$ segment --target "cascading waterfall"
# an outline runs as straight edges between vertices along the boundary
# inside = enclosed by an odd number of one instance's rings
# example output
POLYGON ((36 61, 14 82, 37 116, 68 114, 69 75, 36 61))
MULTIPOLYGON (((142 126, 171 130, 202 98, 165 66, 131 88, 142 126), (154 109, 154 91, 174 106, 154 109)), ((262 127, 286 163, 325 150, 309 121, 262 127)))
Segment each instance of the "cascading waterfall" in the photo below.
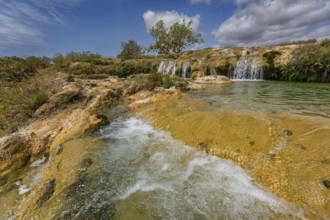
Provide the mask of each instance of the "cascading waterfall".
POLYGON ((166 62, 162 61, 161 62, 158 68, 157 72, 161 73, 165 73, 166 67, 166 62))
POLYGON ((191 72, 191 68, 189 64, 187 63, 181 64, 183 63, 177 63, 171 60, 172 61, 162 61, 159 66, 157 71, 160 73, 164 74, 168 74, 174 76, 176 75, 180 77, 186 78, 190 78, 191 72), (181 72, 178 73, 178 69, 179 71, 181 68, 181 72))
POLYGON ((172 74, 170 75, 175 76, 176 74, 176 72, 179 65, 178 64, 174 64, 172 68, 172 74))
MULTIPOLYGON (((260 66, 259 61, 255 59, 248 60, 244 58, 238 62, 235 69, 233 74, 232 77, 234 80, 262 80, 263 78, 263 70, 260 66)), ((162 61, 159 66, 158 68, 158 72, 164 74, 168 74, 173 76, 176 75, 183 78, 190 78, 191 72, 191 67, 189 63, 184 62, 178 63, 172 60, 168 61, 162 61), (178 74, 178 72, 181 68, 181 70, 178 74)))
POLYGON ((170 74, 172 69, 174 65, 174 61, 169 61, 166 67, 165 73, 168 74, 170 74))
POLYGON ((191 68, 189 64, 184 64, 182 70, 182 77, 185 78, 190 78, 191 74, 191 68))
POLYGON ((259 67, 259 63, 257 59, 253 59, 249 61, 246 59, 244 58, 238 62, 234 71, 233 78, 235 80, 262 80, 263 78, 263 69, 259 67))

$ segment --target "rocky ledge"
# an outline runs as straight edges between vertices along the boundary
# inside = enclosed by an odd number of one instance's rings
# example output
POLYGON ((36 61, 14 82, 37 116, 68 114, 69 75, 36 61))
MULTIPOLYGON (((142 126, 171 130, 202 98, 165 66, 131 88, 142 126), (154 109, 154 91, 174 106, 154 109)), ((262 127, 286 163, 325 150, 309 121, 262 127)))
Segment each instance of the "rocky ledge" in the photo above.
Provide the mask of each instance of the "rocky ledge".
POLYGON ((208 76, 204 76, 198 77, 194 80, 195 83, 206 84, 225 84, 232 83, 232 80, 229 78, 225 76, 219 75, 212 75, 208 76))

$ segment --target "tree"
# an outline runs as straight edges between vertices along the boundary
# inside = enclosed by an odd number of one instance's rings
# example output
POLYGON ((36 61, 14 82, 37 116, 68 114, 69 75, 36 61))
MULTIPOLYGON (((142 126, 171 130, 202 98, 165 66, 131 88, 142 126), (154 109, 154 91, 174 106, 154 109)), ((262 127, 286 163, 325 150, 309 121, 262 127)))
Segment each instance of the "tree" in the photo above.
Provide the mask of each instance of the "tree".
POLYGON ((127 59, 133 59, 141 57, 144 54, 143 49, 137 42, 133 40, 129 40, 129 41, 125 43, 123 41, 121 44, 121 53, 117 56, 118 58, 127 59))
POLYGON ((161 19, 156 25, 152 27, 149 31, 153 38, 155 42, 150 46, 149 50, 153 51, 157 51, 161 55, 166 55, 174 53, 178 53, 182 52, 184 48, 194 44, 201 44, 204 42, 202 38, 201 34, 194 34, 194 33, 191 27, 192 25, 192 21, 180 23, 176 22, 170 28, 166 28, 164 23, 161 19))

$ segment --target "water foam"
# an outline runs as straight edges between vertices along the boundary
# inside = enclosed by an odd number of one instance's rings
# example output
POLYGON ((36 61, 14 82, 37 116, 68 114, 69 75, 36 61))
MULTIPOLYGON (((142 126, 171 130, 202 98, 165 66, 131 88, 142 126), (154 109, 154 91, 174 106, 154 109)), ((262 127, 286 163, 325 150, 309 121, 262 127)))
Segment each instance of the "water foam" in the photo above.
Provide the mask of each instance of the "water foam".
POLYGON ((228 160, 224 160, 198 151, 171 138, 169 133, 155 130, 148 124, 136 118, 131 118, 125 121, 118 120, 101 131, 101 137, 109 141, 108 153, 103 152, 107 157, 108 168, 114 177, 125 182, 115 183, 116 193, 114 200, 119 204, 116 210, 119 218, 127 217, 128 213, 134 212, 134 207, 140 207, 144 216, 160 216, 171 219, 200 217, 210 219, 227 218, 231 219, 244 218, 276 218, 290 216, 294 218, 303 218, 302 212, 276 197, 269 192, 264 190, 255 184, 243 169, 228 160))

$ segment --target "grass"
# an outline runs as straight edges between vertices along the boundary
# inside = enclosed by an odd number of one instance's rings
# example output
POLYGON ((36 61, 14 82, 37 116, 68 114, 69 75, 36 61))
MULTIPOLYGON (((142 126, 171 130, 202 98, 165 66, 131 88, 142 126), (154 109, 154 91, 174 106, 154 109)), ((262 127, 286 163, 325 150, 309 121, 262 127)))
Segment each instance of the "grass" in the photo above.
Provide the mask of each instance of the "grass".
POLYGON ((59 81, 55 80, 56 74, 50 71, 44 70, 30 78, 17 83, 2 83, 0 89, 0 136, 2 136, 16 131, 20 127, 26 123, 32 116, 36 109, 37 109, 43 104, 48 101, 48 97, 60 90, 60 85, 59 81))

